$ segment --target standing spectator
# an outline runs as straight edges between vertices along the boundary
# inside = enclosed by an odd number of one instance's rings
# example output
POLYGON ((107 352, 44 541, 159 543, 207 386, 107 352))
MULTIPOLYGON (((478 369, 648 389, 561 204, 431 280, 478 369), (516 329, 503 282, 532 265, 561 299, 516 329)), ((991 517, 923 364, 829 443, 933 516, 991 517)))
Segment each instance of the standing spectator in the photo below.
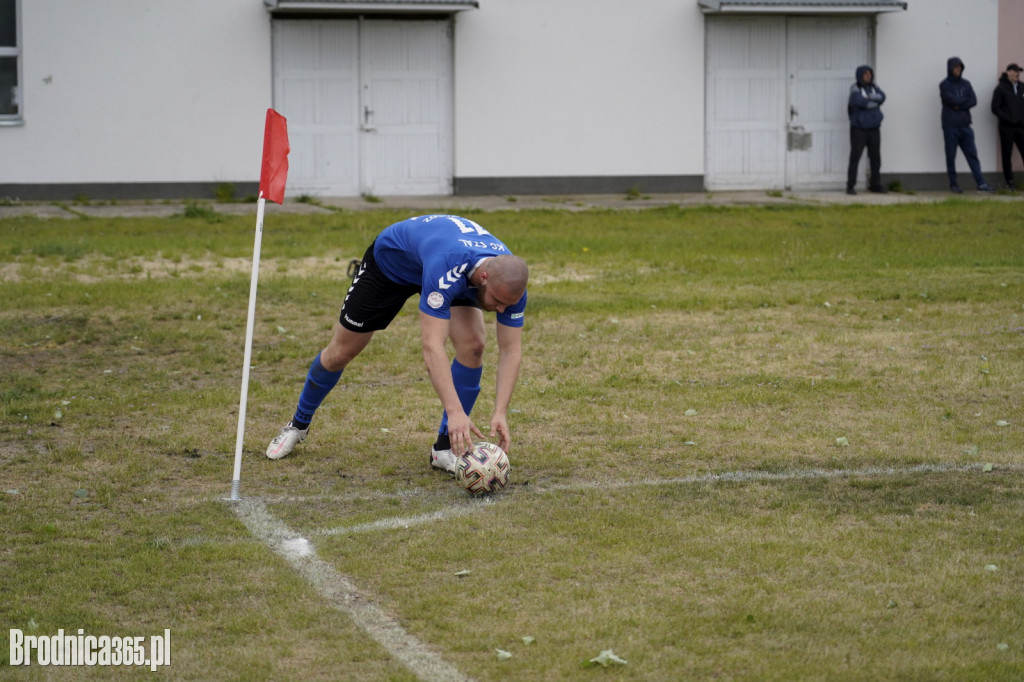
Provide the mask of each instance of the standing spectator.
POLYGON ((854 196, 860 159, 866 146, 870 167, 869 191, 876 193, 886 193, 880 182, 880 127, 883 117, 880 106, 886 99, 885 93, 874 83, 872 67, 863 64, 856 69, 856 82, 851 86, 848 104, 848 113, 850 120, 850 134, 851 146, 846 193, 854 196))
POLYGON ((994 91, 991 106, 992 113, 997 116, 1003 172, 1006 185, 1011 190, 1016 189, 1012 164, 1012 151, 1015 144, 1024 159, 1024 84, 1019 83, 1021 67, 1015 63, 1010 63, 1000 78, 999 83, 994 91))
POLYGON ((969 81, 963 78, 964 62, 957 57, 951 57, 947 63, 947 77, 939 85, 942 107, 941 120, 945 144, 946 163, 950 189, 954 193, 963 193, 958 183, 955 163, 957 146, 963 151, 979 191, 986 192, 994 191, 986 182, 982 173, 976 147, 970 110, 977 104, 977 98, 969 81))

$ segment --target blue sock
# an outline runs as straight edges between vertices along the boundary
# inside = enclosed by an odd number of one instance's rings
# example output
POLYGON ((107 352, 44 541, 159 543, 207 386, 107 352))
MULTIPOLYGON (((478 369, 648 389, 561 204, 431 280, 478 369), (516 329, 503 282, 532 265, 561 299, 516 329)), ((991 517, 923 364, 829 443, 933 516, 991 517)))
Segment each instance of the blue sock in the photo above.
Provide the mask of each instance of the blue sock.
POLYGON ((299 428, 306 428, 312 420, 314 414, 327 395, 339 381, 343 371, 329 372, 322 366, 319 353, 311 364, 305 384, 299 398, 298 404, 292 423, 299 428))
MULTIPOLYGON (((454 385, 461 404, 467 415, 470 413, 481 390, 480 382, 482 375, 483 368, 468 368, 453 359, 451 370, 454 385)), ((447 413, 444 411, 439 429, 439 435, 447 435, 447 413)))

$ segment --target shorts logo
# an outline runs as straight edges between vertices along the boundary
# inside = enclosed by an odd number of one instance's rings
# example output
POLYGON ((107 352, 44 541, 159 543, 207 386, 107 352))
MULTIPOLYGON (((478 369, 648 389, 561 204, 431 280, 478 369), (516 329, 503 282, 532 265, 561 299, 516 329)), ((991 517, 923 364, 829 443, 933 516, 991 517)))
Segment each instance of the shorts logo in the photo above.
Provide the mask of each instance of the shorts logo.
POLYGON ((344 318, 348 323, 352 325, 360 328, 364 326, 365 322, 358 322, 352 319, 345 313, 344 318))
POLYGON ((521 319, 525 316, 523 312, 518 312, 520 313, 514 313, 510 315, 511 320, 512 319, 521 319))
POLYGON ((427 300, 427 305, 433 309, 437 309, 441 307, 444 303, 444 297, 438 292, 433 292, 428 295, 427 300))

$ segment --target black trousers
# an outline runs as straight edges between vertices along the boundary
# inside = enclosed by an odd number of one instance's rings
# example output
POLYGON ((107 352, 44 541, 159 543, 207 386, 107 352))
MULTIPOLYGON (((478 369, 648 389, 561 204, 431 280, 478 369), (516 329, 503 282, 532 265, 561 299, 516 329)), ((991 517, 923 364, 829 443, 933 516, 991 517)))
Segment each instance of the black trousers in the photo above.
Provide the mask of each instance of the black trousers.
POLYGON ((880 170, 880 128, 867 130, 851 127, 850 131, 851 149, 848 172, 847 189, 854 189, 857 183, 857 173, 860 160, 865 148, 867 149, 870 167, 870 176, 869 189, 881 189, 880 170))
POLYGON ((1024 159, 1024 126, 1011 126, 1000 123, 999 130, 1000 147, 1004 178, 1008 185, 1014 182, 1014 176, 1012 164, 1012 154, 1013 148, 1015 145, 1024 159))

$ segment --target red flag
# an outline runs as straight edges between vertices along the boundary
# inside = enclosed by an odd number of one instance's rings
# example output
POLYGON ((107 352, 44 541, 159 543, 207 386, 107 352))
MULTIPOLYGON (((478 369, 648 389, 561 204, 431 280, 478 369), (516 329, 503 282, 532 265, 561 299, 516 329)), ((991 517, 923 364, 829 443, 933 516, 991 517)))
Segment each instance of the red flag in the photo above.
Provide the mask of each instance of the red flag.
POLYGON ((287 132, 287 124, 285 118, 272 109, 268 109, 266 119, 260 185, 260 196, 279 204, 283 204, 288 166, 287 156, 290 151, 287 132))

